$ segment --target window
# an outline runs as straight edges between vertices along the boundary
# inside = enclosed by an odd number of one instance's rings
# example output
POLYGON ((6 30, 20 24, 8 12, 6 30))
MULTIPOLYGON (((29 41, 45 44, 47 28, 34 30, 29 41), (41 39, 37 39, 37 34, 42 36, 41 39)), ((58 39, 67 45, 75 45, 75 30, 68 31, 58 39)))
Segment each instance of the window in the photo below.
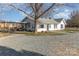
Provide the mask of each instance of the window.
POLYGON ((57 24, 54 24, 54 28, 56 29, 57 28, 57 24))
POLYGON ((44 27, 43 23, 41 26, 40 24, 40 28, 44 28, 44 27))
POLYGON ((30 23, 27 23, 27 27, 30 27, 30 23))
POLYGON ((51 28, 51 24, 47 24, 47 28, 51 28))
POLYGON ((61 24, 61 28, 63 28, 63 24, 61 24))
POLYGON ((32 25, 33 30, 34 29, 34 25, 32 25))
POLYGON ((49 28, 51 28, 51 25, 49 25, 49 28))

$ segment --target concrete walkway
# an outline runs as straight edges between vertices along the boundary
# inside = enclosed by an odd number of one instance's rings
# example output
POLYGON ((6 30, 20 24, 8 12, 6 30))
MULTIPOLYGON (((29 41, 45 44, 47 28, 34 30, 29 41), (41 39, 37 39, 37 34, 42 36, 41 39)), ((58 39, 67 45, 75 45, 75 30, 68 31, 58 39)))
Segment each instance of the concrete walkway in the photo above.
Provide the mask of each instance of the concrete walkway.
MULTIPOLYGON (((68 52, 69 51, 74 50, 76 47, 76 49, 79 48, 79 33, 74 33, 67 35, 63 35, 57 36, 59 35, 55 36, 28 36, 21 34, 15 34, 5 37, 0 38, 0 46, 8 47, 13 49, 17 51, 22 51, 23 50, 35 52, 39 53, 43 55, 74 55, 72 52, 72 54, 68 52), (67 50, 67 53, 66 51, 67 50)), ((77 55, 79 55, 78 53, 77 55)))

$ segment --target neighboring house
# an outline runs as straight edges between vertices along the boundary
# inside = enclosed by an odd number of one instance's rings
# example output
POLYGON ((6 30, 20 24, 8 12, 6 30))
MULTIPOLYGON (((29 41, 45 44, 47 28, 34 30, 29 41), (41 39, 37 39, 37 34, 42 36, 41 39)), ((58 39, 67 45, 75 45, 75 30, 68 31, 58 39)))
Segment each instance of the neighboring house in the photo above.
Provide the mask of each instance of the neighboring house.
POLYGON ((20 28, 21 28, 21 23, 17 22, 8 22, 0 21, 0 31, 3 30, 13 30, 11 29, 16 30, 20 28))
MULTIPOLYGON (((37 32, 44 32, 49 31, 60 30, 64 30, 65 28, 66 23, 64 19, 58 19, 46 18, 39 18, 38 21, 37 28, 37 32)), ((25 28, 27 31, 31 30, 29 31, 34 31, 34 29, 35 25, 33 24, 35 24, 34 21, 35 20, 31 20, 27 18, 25 18, 25 20, 24 18, 22 22, 26 22, 25 28)))

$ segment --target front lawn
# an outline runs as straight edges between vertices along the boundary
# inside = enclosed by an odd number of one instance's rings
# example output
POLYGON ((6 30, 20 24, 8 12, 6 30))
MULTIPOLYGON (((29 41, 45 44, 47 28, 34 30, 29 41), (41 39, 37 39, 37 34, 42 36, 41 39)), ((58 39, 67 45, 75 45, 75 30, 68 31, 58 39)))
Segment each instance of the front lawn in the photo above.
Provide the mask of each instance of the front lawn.
POLYGON ((28 35, 33 36, 39 36, 52 35, 64 35, 65 33, 61 31, 57 31, 49 32, 41 32, 37 33, 31 32, 27 32, 21 31, 23 32, 16 32, 16 34, 24 34, 30 36, 28 35))
POLYGON ((24 31, 17 31, 14 33, 19 34, 24 34, 28 36, 39 36, 52 35, 65 35, 69 33, 72 33, 79 32, 79 29, 77 28, 67 28, 64 30, 60 30, 49 32, 41 32, 37 33, 24 31))
POLYGON ((67 28, 63 31, 65 31, 69 33, 79 32, 79 28, 67 28))

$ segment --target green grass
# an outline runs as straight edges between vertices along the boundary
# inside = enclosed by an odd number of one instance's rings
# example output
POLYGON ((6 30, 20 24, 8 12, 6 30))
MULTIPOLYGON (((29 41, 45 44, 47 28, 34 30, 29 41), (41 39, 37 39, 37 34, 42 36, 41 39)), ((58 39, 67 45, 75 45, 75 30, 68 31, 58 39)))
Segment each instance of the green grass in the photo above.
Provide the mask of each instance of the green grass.
POLYGON ((63 31, 65 31, 69 33, 79 32, 79 28, 67 28, 63 31))
POLYGON ((79 32, 79 29, 77 28, 67 28, 64 30, 59 30, 61 31, 57 30, 59 31, 47 32, 42 32, 36 33, 32 32, 20 31, 14 32, 17 34, 24 34, 28 36, 47 36, 60 35, 65 35, 69 33, 72 33, 79 32))
POLYGON ((52 35, 64 35, 66 33, 63 32, 55 31, 53 32, 41 32, 37 33, 31 32, 16 32, 16 34, 24 34, 28 36, 39 36, 52 35))

